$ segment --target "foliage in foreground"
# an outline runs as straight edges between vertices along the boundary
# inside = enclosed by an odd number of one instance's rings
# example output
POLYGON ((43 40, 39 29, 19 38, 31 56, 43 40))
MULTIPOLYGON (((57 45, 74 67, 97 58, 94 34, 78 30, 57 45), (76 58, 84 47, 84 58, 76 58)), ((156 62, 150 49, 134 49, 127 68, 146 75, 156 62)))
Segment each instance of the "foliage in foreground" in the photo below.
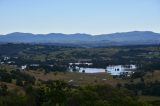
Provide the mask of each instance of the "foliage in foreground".
POLYGON ((48 83, 45 86, 37 88, 30 87, 26 88, 25 93, 24 95, 16 93, 15 91, 8 91, 6 86, 1 86, 0 92, 4 91, 2 92, 0 96, 0 106, 153 106, 146 103, 142 103, 138 101, 137 97, 130 92, 126 90, 115 88, 112 87, 108 85, 99 85, 93 86, 77 87, 69 86, 69 85, 62 81, 52 81, 48 83))

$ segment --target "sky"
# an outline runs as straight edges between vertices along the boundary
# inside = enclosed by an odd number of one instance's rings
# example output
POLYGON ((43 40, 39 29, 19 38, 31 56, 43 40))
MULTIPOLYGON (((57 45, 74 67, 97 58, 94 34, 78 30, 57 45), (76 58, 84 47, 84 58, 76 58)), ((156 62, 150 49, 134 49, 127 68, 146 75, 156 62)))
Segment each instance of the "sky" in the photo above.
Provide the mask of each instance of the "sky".
POLYGON ((97 34, 105 34, 118 32, 141 31, 152 31, 160 33, 160 0, 0 0, 0 34, 5 34, 15 32, 26 32, 38 34, 55 33, 64 33, 68 34, 77 33, 84 33, 96 35, 97 34))

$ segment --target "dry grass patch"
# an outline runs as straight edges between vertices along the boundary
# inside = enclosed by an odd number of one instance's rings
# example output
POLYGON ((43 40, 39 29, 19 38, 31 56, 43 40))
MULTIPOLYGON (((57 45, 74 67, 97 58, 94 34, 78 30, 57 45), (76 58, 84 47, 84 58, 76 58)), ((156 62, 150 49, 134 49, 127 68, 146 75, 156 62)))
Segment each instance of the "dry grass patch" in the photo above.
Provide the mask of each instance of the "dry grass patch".
POLYGON ((64 72, 66 73, 60 72, 53 72, 46 74, 42 73, 44 72, 36 71, 29 71, 25 72, 33 76, 38 80, 39 80, 39 79, 44 81, 51 80, 63 80, 67 82, 73 82, 77 84, 82 86, 85 85, 100 84, 109 84, 114 86, 118 84, 116 83, 122 83, 122 84, 127 82, 127 80, 117 79, 113 79, 112 76, 106 73, 97 73, 93 74, 83 73, 64 72))

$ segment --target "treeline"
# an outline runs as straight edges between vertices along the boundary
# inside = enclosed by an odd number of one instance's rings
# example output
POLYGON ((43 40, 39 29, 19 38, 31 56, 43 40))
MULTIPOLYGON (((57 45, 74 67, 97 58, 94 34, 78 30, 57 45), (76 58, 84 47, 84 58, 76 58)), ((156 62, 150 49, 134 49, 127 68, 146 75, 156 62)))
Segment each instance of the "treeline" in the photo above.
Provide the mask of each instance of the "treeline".
POLYGON ((21 52, 22 53, 35 54, 39 54, 40 52, 44 54, 49 54, 47 53, 55 51, 59 51, 64 48, 68 49, 66 48, 71 48, 73 47, 63 46, 57 46, 59 45, 55 46, 53 45, 37 44, 25 44, 21 43, 21 44, 8 43, 6 44, 0 44, 0 48, 1 52, 0 50, 0 55, 16 56, 19 56, 21 52))
POLYGON ((142 82, 136 83, 126 84, 123 86, 129 90, 133 91, 136 95, 143 95, 156 96, 160 96, 160 81, 150 82, 146 82, 148 83, 143 82, 143 79, 142 82))
POLYGON ((0 70, 0 81, 9 83, 13 83, 12 82, 14 79, 16 81, 16 85, 20 86, 24 86, 33 85, 35 82, 35 78, 34 77, 29 75, 25 73, 20 72, 20 70, 13 70, 9 72, 5 70, 0 70))
MULTIPOLYGON (((50 64, 55 65, 57 69, 57 71, 61 71, 58 69, 62 69, 62 65, 66 66, 71 62, 88 62, 93 63, 92 67, 106 68, 107 65, 120 65, 133 64, 137 65, 139 69, 147 71, 150 70, 159 70, 160 68, 160 46, 158 45, 138 46, 110 47, 98 48, 83 48, 79 47, 59 46, 52 45, 34 44, 1 44, 0 47, 0 59, 2 59, 2 57, 7 56, 11 58, 7 61, 14 61, 16 62, 10 65, 17 65, 19 66, 27 64, 39 64, 42 66, 50 64)), ((48 70, 46 66, 42 68, 46 68, 46 70, 48 70)))
POLYGON ((0 106, 154 106, 150 103, 142 102, 139 102, 137 97, 132 93, 124 89, 122 89, 114 88, 108 85, 101 85, 89 86, 73 88, 73 87, 69 85, 62 81, 50 81, 44 86, 38 87, 35 88, 30 86, 25 89, 25 94, 18 94, 17 92, 13 91, 8 91, 7 87, 5 85, 1 85, 0 92, 0 106))
POLYGON ((36 70, 34 71, 38 70, 42 70, 43 71, 44 69, 45 73, 54 72, 66 72, 68 68, 68 65, 55 65, 51 66, 49 65, 41 64, 38 66, 29 66, 28 65, 27 70, 36 70))

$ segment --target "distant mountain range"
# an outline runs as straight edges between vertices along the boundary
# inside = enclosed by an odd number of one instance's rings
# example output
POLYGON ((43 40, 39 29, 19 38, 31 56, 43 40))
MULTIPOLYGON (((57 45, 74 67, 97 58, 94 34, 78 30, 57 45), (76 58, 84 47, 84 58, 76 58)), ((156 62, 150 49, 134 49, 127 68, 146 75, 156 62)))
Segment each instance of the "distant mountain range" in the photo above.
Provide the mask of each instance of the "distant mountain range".
POLYGON ((70 45, 89 46, 107 46, 126 45, 143 45, 156 44, 160 44, 160 33, 156 33, 149 31, 133 31, 131 32, 125 32, 119 33, 105 34, 99 35, 81 34, 80 33, 74 34, 65 34, 59 33, 41 34, 23 33, 17 32, 4 35, 0 35, 0 43, 35 43, 54 44, 66 44, 70 45))

